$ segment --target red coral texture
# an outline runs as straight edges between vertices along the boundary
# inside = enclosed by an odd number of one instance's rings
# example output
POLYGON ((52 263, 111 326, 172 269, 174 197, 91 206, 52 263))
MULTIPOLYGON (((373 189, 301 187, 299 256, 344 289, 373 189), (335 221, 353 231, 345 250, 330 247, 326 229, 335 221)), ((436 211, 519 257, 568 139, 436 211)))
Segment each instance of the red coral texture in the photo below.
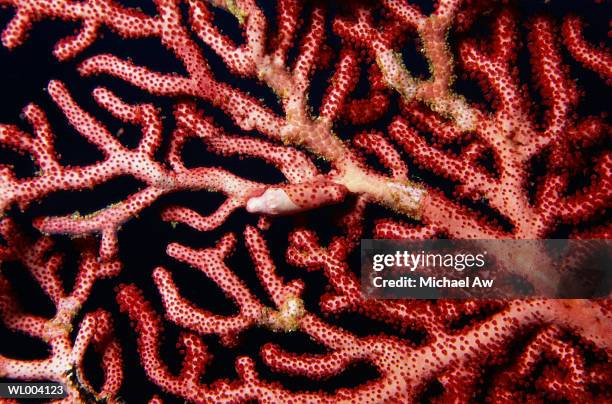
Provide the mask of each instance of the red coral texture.
MULTIPOLYGON (((30 156, 37 169, 29 175, 17 175, 11 164, 0 165, 0 315, 7 333, 23 333, 48 345, 48 357, 32 359, 0 354, 0 378, 7 380, 40 380, 64 382, 70 392, 65 402, 122 401, 141 372, 148 379, 135 402, 327 402, 610 402, 612 327, 609 300, 416 301, 406 300, 367 300, 362 296, 353 257, 361 238, 549 238, 562 233, 574 238, 611 238, 612 158, 607 115, 587 112, 580 105, 590 96, 578 79, 583 74, 603 88, 612 82, 612 52, 589 35, 588 21, 572 13, 554 13, 555 1, 526 16, 523 3, 474 0, 440 0, 429 10, 405 0, 326 2, 231 0, 155 0, 146 11, 114 0, 0 0, 6 20, 1 43, 13 53, 34 40, 27 34, 68 23, 75 34, 58 38, 53 53, 59 64, 76 64, 80 79, 139 89, 147 100, 135 102, 100 84, 90 94, 97 106, 74 96, 81 83, 50 80, 45 90, 72 130, 100 151, 101 157, 89 165, 66 164, 56 146, 64 135, 42 107, 32 103, 23 110, 24 124, 0 124, 1 152, 30 156), (176 239, 167 244, 165 266, 126 265, 122 230, 150 211, 168 225, 169 233, 193 230, 192 247, 176 239), (72 199, 121 177, 131 177, 143 185, 127 196, 90 213, 28 215, 33 206, 60 192, 73 192, 72 199), (161 71, 117 52, 99 53, 106 35, 137 48, 140 40, 153 41, 170 52, 159 52, 177 71, 161 71), (223 294, 234 311, 205 308, 189 299, 205 286, 177 281, 183 268, 171 264, 185 263, 223 294), (10 263, 22 269, 54 305, 50 318, 27 311, 10 263), (173 201, 169 194, 186 193, 225 198, 211 213, 173 201), (264 175, 249 178, 236 168, 253 160, 263 161, 285 178, 275 183, 264 175), (139 130, 139 144, 129 147, 110 127, 110 120, 139 130), (187 164, 184 154, 200 143, 215 160, 201 165, 187 164), (96 290, 110 284, 114 302, 98 307, 96 290), (482 99, 462 93, 460 82, 482 90, 482 99), (283 341, 301 336, 306 348, 283 347, 283 341), (341 375, 358 375, 365 365, 372 377, 357 382, 341 375), (67 257, 58 252, 61 239, 78 252, 67 257), (282 242, 274 235, 279 223, 290 227, 282 242), (268 339, 254 349, 253 329, 268 339), (336 221, 315 224, 333 210, 336 221), (217 351, 234 353, 231 362, 218 357, 217 351), (78 261, 76 271, 65 270, 71 257, 78 261), (212 377, 220 367, 227 368, 229 376, 212 377), (117 325, 130 323, 130 331, 118 332, 117 325), (245 260, 232 259, 246 247, 245 260), (269 92, 267 99, 249 89, 269 92), (425 62, 430 72, 414 67, 425 62)), ((219 294, 199 297, 205 304, 219 294)))

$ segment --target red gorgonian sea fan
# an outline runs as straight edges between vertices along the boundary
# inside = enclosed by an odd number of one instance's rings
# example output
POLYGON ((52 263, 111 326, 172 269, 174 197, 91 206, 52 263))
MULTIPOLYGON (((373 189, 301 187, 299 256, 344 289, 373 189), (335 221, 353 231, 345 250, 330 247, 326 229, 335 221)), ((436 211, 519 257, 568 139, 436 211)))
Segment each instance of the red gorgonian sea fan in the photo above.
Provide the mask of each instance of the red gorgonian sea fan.
MULTIPOLYGON (((3 62, 42 37, 26 40, 29 32, 53 32, 55 66, 76 67, 75 82, 50 80, 46 89, 54 104, 45 109, 32 103, 23 110, 24 124, 1 124, 0 209, 0 310, 6 342, 24 334, 48 347, 45 356, 36 358, 4 343, 0 357, 0 377, 4 380, 47 380, 65 383, 70 393, 64 401, 193 402, 476 402, 610 402, 612 331, 610 300, 417 301, 405 300, 367 300, 361 295, 354 252, 361 238, 610 238, 612 187, 610 127, 605 111, 590 111, 589 90, 604 92, 612 80, 612 55, 599 38, 589 38, 586 22, 559 3, 441 0, 430 9, 404 0, 326 2, 223 0, 158 0, 140 6, 112 0, 0 0, 4 7, 3 62), (127 251, 138 244, 129 228, 135 222, 162 218, 163 235, 141 230, 135 237, 165 242, 165 259, 149 244, 136 253, 127 251), (103 208, 84 213, 64 211, 102 187, 103 208), (47 312, 34 314, 23 284, 30 282, 46 295, 47 312), (68 161, 60 149, 66 135, 72 155, 80 144, 94 159, 80 164, 68 161), (126 176, 136 181, 127 196, 108 200, 116 192, 105 185, 126 176), (36 168, 27 173, 17 172, 21 154, 31 157, 36 168), (154 60, 142 50, 153 42, 163 46, 154 60), (130 143, 122 134, 136 127, 139 141, 130 143), (62 206, 44 209, 59 194, 66 196, 62 206), (187 278, 179 262, 200 271, 187 278), (52 31, 65 23, 75 34, 52 31), (207 157, 193 164, 194 149, 207 157), (134 57, 119 56, 133 46, 134 57), (62 118, 47 116, 58 107, 62 118), (83 94, 87 82, 97 87, 83 94)), ((589 15, 611 16, 603 4, 594 4, 589 15)))

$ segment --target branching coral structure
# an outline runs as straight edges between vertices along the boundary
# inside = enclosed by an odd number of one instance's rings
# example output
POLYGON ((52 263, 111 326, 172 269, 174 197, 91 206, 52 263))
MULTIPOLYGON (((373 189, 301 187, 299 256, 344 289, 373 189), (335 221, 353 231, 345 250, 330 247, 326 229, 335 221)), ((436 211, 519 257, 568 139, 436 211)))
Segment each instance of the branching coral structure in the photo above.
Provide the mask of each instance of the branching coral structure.
MULTIPOLYGON (((0 0, 7 23, 1 35, 7 59, 36 39, 27 35, 69 23, 74 35, 54 37, 56 64, 75 67, 74 82, 47 78, 46 93, 66 127, 95 148, 100 157, 83 165, 67 162, 58 146, 64 134, 49 110, 31 102, 21 113, 25 122, 0 124, 0 182, 0 315, 6 335, 24 335, 47 345, 47 357, 32 359, 7 350, 0 351, 1 380, 56 381, 68 387, 65 402, 310 402, 605 402, 611 400, 612 318, 610 300, 366 300, 361 291, 355 253, 362 238, 413 239, 441 238, 482 239, 611 238, 612 158, 607 110, 589 111, 589 81, 602 93, 612 81, 612 52, 590 33, 589 20, 551 1, 534 4, 480 0, 440 0, 432 6, 404 0, 334 2, 229 0, 155 0, 142 9, 116 0, 0 0), (51 214, 35 207, 62 192, 78 203, 80 196, 126 176, 142 184, 126 196, 88 213, 51 214), (170 238, 163 261, 147 267, 146 251, 130 260, 122 230, 143 219, 164 222, 170 238), (161 45, 178 69, 158 70, 112 49, 100 46, 109 38, 138 48, 139 41, 161 45), (24 273, 54 307, 50 316, 30 313, 15 272, 24 273), (175 195, 196 194, 221 202, 207 214, 175 195), (242 168, 254 160, 273 168, 280 181, 242 168), (117 124, 137 130, 138 142, 129 146, 113 128, 117 124), (205 285, 181 282, 182 263, 194 270, 205 285), (210 160, 195 166, 186 157, 197 143, 210 160), (22 156, 30 157, 36 169, 24 176, 13 165, 22 156), (196 291, 209 288, 217 291, 193 301, 196 291), (97 83, 83 95, 80 82, 97 83), (300 337, 301 346, 282 344, 300 337), (59 251, 70 244, 70 258, 59 251), (211 304, 221 291, 224 302, 211 304), (250 338, 256 330, 265 341, 250 338)), ((609 18, 605 4, 588 5, 609 18)), ((532 279, 549 275, 536 272, 517 275, 532 279)))

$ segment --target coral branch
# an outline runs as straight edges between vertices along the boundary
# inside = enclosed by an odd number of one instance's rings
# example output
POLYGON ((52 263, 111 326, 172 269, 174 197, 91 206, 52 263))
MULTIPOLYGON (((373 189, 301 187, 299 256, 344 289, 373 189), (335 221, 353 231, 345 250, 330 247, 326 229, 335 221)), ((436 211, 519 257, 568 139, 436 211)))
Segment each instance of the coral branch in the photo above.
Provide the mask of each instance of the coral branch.
POLYGON ((7 244, 9 252, 3 261, 15 260, 21 262, 41 285, 52 301, 56 309, 54 317, 49 319, 24 313, 18 304, 18 299, 4 274, 0 272, 0 317, 7 328, 15 332, 20 332, 42 340, 50 346, 50 356, 46 359, 32 361, 13 359, 0 355, 0 377, 30 380, 48 380, 60 382, 66 386, 69 400, 77 401, 85 394, 100 399, 107 398, 113 400, 117 395, 122 383, 123 376, 121 347, 115 338, 111 318, 108 312, 101 310, 86 314, 79 325, 75 340, 71 341, 71 333, 81 306, 87 301, 94 283, 97 279, 107 276, 101 266, 95 259, 90 249, 83 252, 82 259, 72 292, 68 295, 64 290, 58 270, 61 265, 61 257, 57 254, 45 257, 52 247, 51 239, 45 237, 31 245, 8 218, 1 221, 1 233, 7 244), (88 346, 92 346, 101 353, 104 382, 99 391, 94 390, 87 378, 84 366, 84 356, 88 346), (76 379, 71 378, 74 371, 76 379))
MULTIPOLYGON (((353 402, 600 402, 609 401, 612 343, 610 300, 378 300, 365 298, 355 265, 361 238, 418 239, 437 238, 534 240, 519 255, 503 251, 508 272, 532 284, 536 293, 551 292, 563 274, 544 265, 541 238, 611 238, 612 159, 606 101, 591 97, 592 87, 612 82, 610 49, 592 44, 598 33, 584 30, 591 15, 576 17, 551 3, 528 7, 521 2, 477 0, 438 0, 429 13, 409 0, 334 2, 227 0, 155 0, 144 11, 119 0, 0 0, 0 6, 10 12, 1 43, 11 51, 26 42, 28 32, 72 25, 73 34, 58 40, 52 53, 68 68, 77 65, 77 83, 48 82, 47 92, 60 115, 32 103, 23 109, 23 124, 0 124, 0 318, 7 333, 25 334, 48 345, 48 354, 35 360, 22 359, 7 346, 0 356, 0 379, 57 381, 66 385, 69 402, 161 401, 294 403, 353 402), (113 329, 115 304, 105 302, 112 287, 120 310, 132 322, 142 369, 150 381, 146 394, 135 398, 129 383, 123 383, 123 342, 113 329), (103 192, 126 176, 140 185, 118 191, 125 198, 94 201, 98 210, 83 212, 81 191, 103 192), (202 275, 228 299, 234 310, 224 310, 196 284, 188 284, 180 272, 189 266, 202 275), (60 132, 62 120, 100 153, 83 165, 69 161, 79 144, 60 132), (34 284, 52 304, 55 313, 41 315, 23 300, 22 279, 34 284), (154 228, 144 237, 128 221, 150 219, 145 210, 173 225, 154 228), (70 92, 86 83, 110 82, 91 91, 97 106, 84 108, 88 94, 70 92), (181 362, 174 366, 165 338, 175 339, 181 362), (149 243, 153 237, 167 246, 163 263, 149 243), (362 365, 372 369, 368 380, 352 381, 362 365), (297 376, 310 389, 289 387, 286 376, 297 376), (60 194, 69 196, 70 207, 48 205, 60 194), (120 136, 126 127, 136 127, 138 141, 120 136), (133 94, 108 89, 123 84, 140 89, 133 94), (148 45, 158 43, 165 50, 159 60, 148 45), (66 257, 58 251, 69 243, 76 257, 66 257), (92 372, 96 360, 103 376, 98 384, 92 372), (77 262, 73 283, 68 277, 70 262, 77 262), (33 169, 26 173, 23 155, 32 159, 33 169), (147 100, 128 103, 119 94, 147 100), (235 357, 233 369, 226 373, 228 357, 235 357), (526 270, 518 261, 539 262, 526 270), (212 192, 221 197, 214 203, 205 197, 212 192), (429 72, 415 60, 419 53, 429 72)), ((5 98, 32 87, 8 83, 5 98)), ((12 63, 2 63, 3 78, 17 77, 12 63)), ((5 57, 37 61, 15 51, 5 57)), ((129 378, 139 378, 130 359, 129 378)))
POLYGON ((595 47, 587 42, 583 36, 583 24, 581 19, 576 16, 568 16, 564 21, 562 30, 564 41, 568 49, 576 60, 580 62, 586 67, 596 72, 609 83, 612 78, 612 55, 609 49, 595 47))

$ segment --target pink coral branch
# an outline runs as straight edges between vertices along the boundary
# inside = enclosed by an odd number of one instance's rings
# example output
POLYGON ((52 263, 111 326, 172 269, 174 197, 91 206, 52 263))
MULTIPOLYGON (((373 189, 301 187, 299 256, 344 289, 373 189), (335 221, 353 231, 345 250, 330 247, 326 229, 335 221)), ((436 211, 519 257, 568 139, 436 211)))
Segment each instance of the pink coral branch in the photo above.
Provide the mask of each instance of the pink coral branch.
POLYGON ((577 102, 578 96, 573 82, 569 80, 563 70, 558 46, 554 40, 554 34, 552 22, 545 18, 539 18, 533 23, 530 39, 534 71, 541 86, 543 98, 550 104, 550 109, 547 114, 546 125, 546 136, 555 138, 566 127, 568 114, 572 106, 577 102))
POLYGON ((154 274, 154 279, 159 289, 170 320, 182 326, 202 334, 209 334, 214 333, 222 336, 225 342, 230 342, 243 330, 254 324, 257 320, 263 307, 251 294, 246 293, 247 287, 239 278, 228 269, 222 261, 231 251, 236 241, 234 237, 230 235, 221 240, 215 249, 198 251, 176 244, 168 245, 168 252, 170 256, 194 266, 200 269, 224 291, 239 307, 239 314, 231 317, 224 317, 211 314, 197 308, 180 297, 169 272, 162 268, 157 268, 154 274))
POLYGON ((62 261, 58 254, 45 258, 46 253, 52 246, 51 239, 44 237, 34 244, 30 244, 9 219, 3 219, 2 224, 2 234, 12 255, 6 259, 21 261, 48 294, 56 308, 55 316, 51 319, 30 315, 23 312, 17 302, 17 298, 4 275, 0 274, 0 317, 5 325, 11 330, 23 333, 42 340, 50 346, 50 356, 46 359, 32 361, 13 359, 0 355, 0 377, 31 380, 50 380, 62 383, 68 388, 68 400, 78 400, 83 390, 99 398, 112 398, 116 396, 123 380, 122 359, 121 347, 114 336, 111 316, 106 312, 101 310, 86 314, 80 323, 74 343, 71 339, 71 332, 81 307, 89 297, 93 284, 97 279, 107 276, 100 264, 96 262, 91 251, 85 249, 73 289, 70 294, 65 293, 58 271, 62 261), (94 390, 88 380, 83 366, 85 352, 89 345, 101 351, 104 374, 104 382, 99 391, 94 390), (69 373, 76 370, 77 383, 72 380, 69 373))
POLYGON ((564 19, 562 31, 564 42, 566 46, 574 58, 588 68, 596 72, 603 78, 609 82, 612 80, 612 54, 609 49, 601 47, 596 47, 587 42, 583 35, 583 22, 578 16, 569 16, 564 19))
MULTIPOLYGON (((80 314, 98 280, 120 275, 120 227, 168 194, 183 191, 219 192, 224 200, 208 215, 184 206, 162 206, 162 219, 204 231, 221 230, 225 235, 212 247, 197 249, 175 241, 167 246, 166 254, 202 272, 235 306, 234 314, 222 315, 198 306, 183 295, 185 289, 169 266, 154 269, 152 279, 161 298, 164 320, 136 285, 120 285, 115 299, 134 325, 141 365, 152 382, 169 395, 195 402, 420 402, 433 382, 442 385, 441 402, 470 402, 479 394, 493 401, 601 401, 610 371, 610 305, 608 300, 439 301, 371 300, 363 297, 357 273, 349 264, 361 238, 370 236, 370 204, 381 205, 373 231, 375 237, 414 239, 441 237, 481 239, 511 238, 542 239, 569 225, 572 238, 610 238, 611 163, 606 116, 578 117, 582 89, 564 61, 556 21, 540 14, 525 24, 533 82, 543 100, 543 121, 517 68, 522 31, 518 12, 505 4, 476 0, 439 0, 429 15, 407 0, 328 5, 279 0, 274 22, 268 10, 253 0, 155 0, 153 16, 111 0, 0 0, 15 11, 1 38, 10 50, 22 44, 36 22, 53 19, 76 24, 76 32, 55 44, 54 55, 62 61, 82 55, 108 28, 122 39, 148 38, 160 42, 181 63, 182 71, 161 72, 112 53, 89 55, 77 67, 82 76, 110 75, 153 96, 173 99, 174 126, 166 133, 162 110, 151 104, 129 104, 107 88, 96 88, 92 95, 99 106, 125 124, 136 126, 142 135, 136 148, 127 148, 94 113, 83 110, 62 82, 50 81, 47 91, 69 124, 104 155, 100 161, 76 168, 61 163, 52 126, 41 108, 32 104, 23 109, 31 134, 14 125, 0 125, 0 145, 33 159, 39 172, 23 179, 10 165, 0 165, 0 215, 11 216, 50 195, 59 191, 85 191, 124 175, 145 184, 124 199, 93 213, 34 218, 33 225, 43 235, 36 243, 24 238, 10 219, 0 220, 0 261, 20 261, 57 309, 52 319, 24 312, 4 265, 0 273, 0 317, 9 331, 26 333, 49 344, 49 356, 34 362, 0 356, 0 377, 62 381, 70 388, 67 402, 77 402, 85 395, 114 403, 120 394, 123 377, 121 343, 115 338, 110 314, 101 310, 80 314), (216 362, 205 341, 218 337, 225 348, 235 348, 251 329, 280 334, 300 334, 319 346, 319 354, 294 352, 279 343, 262 345, 261 360, 273 373, 301 376, 314 381, 333 378, 359 362, 374 366, 378 376, 357 386, 330 391, 292 391, 261 376, 254 357, 239 354, 235 362, 236 378, 203 384, 203 377, 216 362), (181 156, 191 140, 202 142, 213 155, 256 159, 277 169, 285 179, 274 184, 241 178, 225 167, 189 167, 181 156), (88 236, 82 245, 74 286, 68 292, 61 277, 62 255, 53 251, 54 234, 100 235, 98 252, 88 236), (250 266, 234 267, 229 258, 237 247, 238 237, 222 229, 231 216, 243 207, 260 229, 246 224, 242 237, 261 287, 255 291, 241 276, 250 266), (232 75, 268 88, 279 98, 275 109, 215 72, 207 50, 214 52, 232 75), (391 326, 399 335, 359 335, 334 323, 337 317, 352 313, 391 326), (277 268, 263 232, 276 232, 276 216, 282 228, 293 215, 300 224, 289 232, 285 268, 277 268), (182 330, 177 346, 184 358, 178 371, 165 364, 161 348, 165 320, 182 330), (346 210, 331 225, 329 239, 311 229, 305 212, 329 206, 346 210), (294 279, 293 266, 320 272, 326 287, 314 309, 304 280, 294 279), (465 74, 478 80, 490 109, 461 96, 454 78, 465 74), (412 59, 402 53, 414 38, 430 69, 428 79, 411 72, 412 59), (89 348, 97 349, 105 380, 97 392, 87 377, 89 348), (473 28, 486 13, 493 21, 490 38, 475 38, 473 28), (216 12, 235 19, 244 41, 231 39, 216 12), (230 132, 218 126, 210 116, 223 112, 235 126, 230 132), (491 367, 506 367, 490 379, 489 392, 479 381, 491 367), (318 90, 324 95, 318 112, 312 103, 318 90), (352 136, 346 129, 361 124, 371 125, 352 136), (577 192, 574 185, 581 176, 590 177, 577 192), (314 83, 318 76, 329 73, 329 83, 314 83), (406 337, 409 331, 422 333, 423 339, 406 337), (425 180, 412 181, 423 170, 425 180), (431 178, 449 180, 441 185, 431 178)), ((610 51, 587 43, 579 17, 565 17, 560 31, 569 55, 610 83, 610 51)), ((556 280, 558 275, 541 268, 524 275, 526 279, 556 280)))
MULTIPOLYGON (((253 98, 212 78, 207 64, 182 26, 177 6, 173 1, 161 2, 157 4, 160 14, 174 30, 174 37, 165 30, 147 33, 160 36, 163 43, 176 53, 187 69, 189 76, 181 77, 157 73, 110 55, 99 55, 85 61, 81 66, 81 74, 108 73, 121 78, 154 94, 169 95, 185 94, 203 98, 222 108, 245 130, 256 129, 272 138, 304 146, 312 152, 334 162, 342 172, 352 172, 356 170, 358 175, 370 176, 368 187, 350 189, 351 192, 372 194, 373 199, 388 205, 393 202, 385 191, 387 181, 369 175, 365 167, 355 165, 353 153, 331 133, 328 124, 314 123, 307 117, 303 100, 312 66, 316 44, 322 37, 322 23, 324 16, 321 10, 314 12, 308 39, 316 42, 304 42, 293 70, 290 75, 279 66, 271 65, 269 59, 260 54, 261 41, 257 39, 263 29, 259 20, 260 13, 255 5, 247 2, 241 5, 237 13, 246 12, 251 15, 246 26, 248 48, 261 78, 283 98, 287 116, 286 122, 279 118, 253 98)), ((400 192, 408 194, 398 198, 402 201, 400 209, 413 215, 422 190, 413 188, 411 184, 406 184, 405 189, 400 192)), ((350 178, 340 177, 341 182, 353 183, 350 178)), ((191 6, 203 8, 203 4, 195 1, 191 6)), ((111 142, 104 147, 112 147, 111 142)))
MULTIPOLYGON (((356 361, 367 361, 375 365, 381 375, 379 379, 349 391, 338 391, 331 395, 294 392, 290 394, 281 386, 267 383, 259 378, 251 358, 241 356, 236 362, 237 380, 229 384, 223 383, 212 385, 193 384, 170 374, 158 355, 160 320, 135 286, 124 286, 119 290, 118 299, 121 306, 137 324, 139 348, 145 368, 150 378, 166 391, 194 400, 242 400, 253 398, 278 402, 315 399, 325 402, 332 402, 340 398, 359 401, 374 397, 386 400, 412 400, 428 380, 439 375, 447 388, 446 397, 471 397, 469 392, 456 386, 448 376, 463 377, 471 384, 471 377, 494 356, 483 356, 479 352, 502 352, 513 339, 518 329, 525 327, 546 327, 550 324, 582 335, 599 349, 610 350, 605 336, 610 323, 591 325, 571 314, 577 310, 596 316, 604 315, 604 308, 596 303, 580 301, 531 301, 504 303, 490 322, 476 323, 457 333, 449 333, 430 313, 426 327, 434 336, 421 347, 410 347, 397 339, 383 336, 361 338, 325 323, 312 314, 302 311, 296 319, 299 328, 284 331, 300 330, 328 349, 327 353, 318 355, 289 353, 274 345, 265 345, 261 352, 264 362, 274 370, 295 375, 302 375, 316 380, 332 376, 356 361), (437 346, 443 346, 448 351, 441 355, 437 346), (461 371, 469 362, 470 371, 461 371)), ((277 305, 286 290, 281 279, 276 276, 265 243, 256 230, 249 228, 245 233, 249 250, 259 272, 263 274, 260 279, 277 305)), ((217 278, 216 271, 226 272, 228 268, 214 261, 225 256, 233 246, 231 236, 227 236, 213 249, 207 251, 210 261, 197 264, 213 278, 217 278)), ((546 347, 576 372, 581 372, 580 353, 573 347, 554 338, 546 342, 546 347)), ((440 305, 440 319, 452 319, 462 311, 477 312, 480 306, 474 301, 463 305, 449 303, 440 305)), ((576 397, 581 391, 579 386, 571 385, 558 392, 563 397, 576 397)), ((201 374, 202 368, 197 364, 211 359, 206 353, 191 357, 196 363, 190 365, 201 374)), ((290 306, 283 305, 277 314, 276 321, 293 313, 290 306)), ((239 283, 234 284, 239 292, 243 299, 249 297, 248 289, 239 283)), ((202 320, 212 325, 216 320, 210 317, 202 320)), ((190 366, 187 362, 188 352, 182 368, 190 366)), ((222 279, 219 286, 228 287, 222 279)), ((270 316, 270 311, 264 310, 264 315, 270 316)), ((269 326, 266 322, 258 324, 269 326)))
POLYGON ((82 27, 77 35, 65 38, 55 46, 54 53, 61 60, 72 58, 90 46, 97 37, 100 26, 105 25, 126 37, 141 37, 151 35, 161 29, 159 22, 135 10, 122 7, 114 2, 99 0, 89 0, 85 2, 76 2, 68 0, 63 0, 52 4, 43 0, 24 0, 20 1, 3 1, 2 3, 16 6, 16 14, 5 29, 2 35, 2 43, 9 48, 13 48, 23 43, 27 33, 31 28, 33 23, 45 18, 53 17, 68 20, 82 21, 82 27))

